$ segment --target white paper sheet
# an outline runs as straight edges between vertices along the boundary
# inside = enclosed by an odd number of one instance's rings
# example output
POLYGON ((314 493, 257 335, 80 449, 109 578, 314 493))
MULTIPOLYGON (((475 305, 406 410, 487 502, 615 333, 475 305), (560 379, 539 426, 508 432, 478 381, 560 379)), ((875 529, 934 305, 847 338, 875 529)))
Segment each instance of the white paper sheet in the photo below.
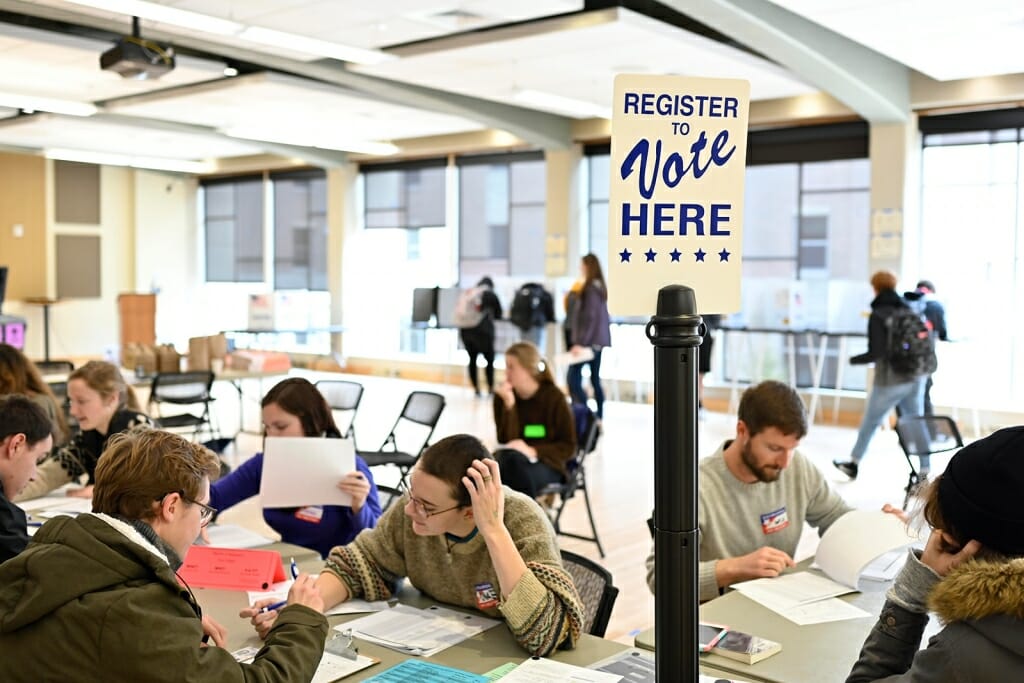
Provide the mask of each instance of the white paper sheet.
MULTIPOLYGON (((49 508, 62 506, 67 504, 69 500, 80 500, 62 493, 27 500, 17 503, 25 512, 36 510, 43 510, 49 508)), ((81 499, 85 501, 90 499, 81 499)))
POLYGON ((329 609, 324 611, 325 616, 364 613, 380 612, 392 608, 388 601, 367 601, 359 599, 352 599, 344 602, 340 603, 329 609))
POLYGON ((476 615, 460 612, 435 605, 422 610, 404 605, 398 605, 392 608, 333 627, 341 632, 350 629, 355 636, 393 649, 405 654, 428 657, 484 631, 499 625, 500 621, 476 615))
POLYGON ((80 514, 91 512, 92 508, 92 498, 64 497, 60 504, 50 505, 45 509, 41 510, 34 508, 33 518, 51 518, 63 515, 74 517, 80 514))
POLYGON ((247 594, 250 606, 258 600, 269 599, 273 599, 276 603, 287 599, 289 592, 294 581, 290 579, 273 584, 267 591, 248 591, 247 594))
MULTIPOLYGON (((376 664, 379 660, 364 656, 358 655, 356 661, 325 652, 315 673, 311 683, 330 683, 376 664)), ((260 648, 256 647, 244 647, 232 653, 233 658, 242 663, 252 663, 260 648)))
POLYGON ((799 572, 772 578, 757 579, 735 584, 732 587, 758 602, 772 609, 786 609, 809 603, 834 597, 855 591, 855 589, 809 572, 799 572))
POLYGON ((831 525, 821 539, 816 553, 815 562, 827 574, 836 581, 855 589, 862 570, 875 559, 890 551, 908 546, 917 539, 909 534, 905 523, 894 515, 879 511, 855 510, 844 515, 831 525))
POLYGON ((231 524, 218 524, 207 526, 207 532, 210 539, 210 546, 227 548, 244 549, 262 546, 273 542, 273 540, 260 535, 250 530, 240 526, 231 524))
POLYGON ((621 675, 589 669, 562 663, 542 658, 531 658, 524 661, 508 674, 501 678, 502 683, 618 683, 623 679, 621 675))
POLYGON ((861 578, 877 581, 893 581, 906 562, 908 556, 908 552, 904 547, 884 554, 873 561, 861 572, 861 578))
POLYGON ((858 618, 870 616, 867 612, 835 597, 853 591, 853 589, 809 572, 801 572, 770 579, 760 579, 734 584, 734 588, 749 598, 795 623, 802 625, 858 618))
POLYGON ((593 350, 589 347, 581 347, 578 351, 574 353, 570 351, 560 353, 555 356, 555 361, 558 366, 567 366, 582 363, 593 360, 594 356, 593 350))
POLYGON ((263 466, 260 491, 261 503, 264 507, 298 507, 320 505, 334 505, 347 506, 351 504, 351 496, 338 489, 337 485, 346 474, 355 470, 355 451, 352 439, 289 437, 267 437, 265 441, 263 466))

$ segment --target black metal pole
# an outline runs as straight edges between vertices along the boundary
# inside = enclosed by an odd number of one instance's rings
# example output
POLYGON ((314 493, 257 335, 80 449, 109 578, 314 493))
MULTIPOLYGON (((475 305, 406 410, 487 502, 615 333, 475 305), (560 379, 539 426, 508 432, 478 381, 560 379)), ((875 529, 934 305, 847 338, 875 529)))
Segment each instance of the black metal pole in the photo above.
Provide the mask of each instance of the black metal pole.
POLYGON ((670 285, 659 290, 656 313, 646 327, 646 334, 654 346, 655 510, 656 601, 655 616, 657 681, 695 683, 698 679, 698 540, 697 507, 697 349, 702 342, 703 324, 697 310, 694 290, 683 285, 670 285))

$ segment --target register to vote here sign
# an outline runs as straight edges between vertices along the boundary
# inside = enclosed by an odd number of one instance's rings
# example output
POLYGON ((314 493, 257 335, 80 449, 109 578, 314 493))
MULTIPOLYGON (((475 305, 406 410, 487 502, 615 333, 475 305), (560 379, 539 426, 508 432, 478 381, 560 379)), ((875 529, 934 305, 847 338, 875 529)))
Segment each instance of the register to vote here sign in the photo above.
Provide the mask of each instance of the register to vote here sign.
POLYGON ((745 162, 749 100, 748 81, 674 76, 618 75, 615 80, 612 128, 608 266, 609 308, 614 315, 649 315, 654 313, 657 290, 668 284, 684 284, 694 289, 700 312, 727 313, 739 311, 745 162))

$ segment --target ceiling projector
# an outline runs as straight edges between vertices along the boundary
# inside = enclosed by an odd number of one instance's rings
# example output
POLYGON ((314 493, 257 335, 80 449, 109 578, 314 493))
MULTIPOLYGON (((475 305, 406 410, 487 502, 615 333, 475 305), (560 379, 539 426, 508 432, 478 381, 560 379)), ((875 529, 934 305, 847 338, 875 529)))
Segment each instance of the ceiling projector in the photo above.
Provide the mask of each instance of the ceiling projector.
POLYGON ((163 47, 154 42, 134 36, 124 36, 112 48, 101 54, 100 59, 101 69, 115 72, 128 79, 143 80, 156 79, 174 69, 175 65, 174 49, 170 47, 163 47))

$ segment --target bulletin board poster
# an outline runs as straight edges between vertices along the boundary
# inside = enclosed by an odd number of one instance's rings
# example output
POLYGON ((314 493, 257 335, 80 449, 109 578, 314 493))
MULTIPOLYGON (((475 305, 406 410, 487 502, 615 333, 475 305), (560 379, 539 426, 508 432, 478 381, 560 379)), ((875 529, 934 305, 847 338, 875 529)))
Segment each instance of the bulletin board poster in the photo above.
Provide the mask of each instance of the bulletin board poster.
POLYGON ((727 314, 740 311, 744 190, 750 83, 745 80, 621 74, 615 78, 612 127, 608 265, 609 311, 618 316, 649 316, 655 312, 658 289, 672 283, 694 288, 699 312, 727 314))

